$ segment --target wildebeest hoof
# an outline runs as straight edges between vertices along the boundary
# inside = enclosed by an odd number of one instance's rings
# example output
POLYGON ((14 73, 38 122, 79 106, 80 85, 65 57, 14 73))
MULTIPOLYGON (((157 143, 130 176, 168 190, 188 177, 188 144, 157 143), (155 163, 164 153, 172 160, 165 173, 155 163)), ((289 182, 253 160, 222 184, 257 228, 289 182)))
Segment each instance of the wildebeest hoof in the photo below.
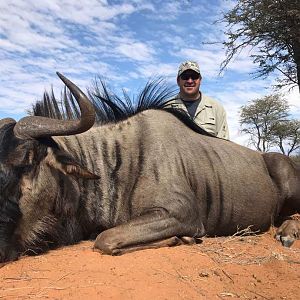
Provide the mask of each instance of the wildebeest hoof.
POLYGON ((276 234, 275 235, 276 240, 280 241, 284 247, 291 247, 295 240, 299 239, 300 235, 300 222, 296 220, 286 220, 277 230, 276 234))
POLYGON ((112 236, 105 231, 101 233, 97 236, 97 237, 94 244, 94 250, 99 252, 103 254, 113 255, 117 255, 118 254, 114 254, 114 250, 118 247, 116 247, 116 242, 114 242, 112 236))
POLYGON ((102 254, 110 255, 114 256, 121 255, 122 253, 121 249, 104 249, 100 247, 102 246, 100 246, 95 243, 94 248, 93 246, 93 251, 98 252, 102 254))

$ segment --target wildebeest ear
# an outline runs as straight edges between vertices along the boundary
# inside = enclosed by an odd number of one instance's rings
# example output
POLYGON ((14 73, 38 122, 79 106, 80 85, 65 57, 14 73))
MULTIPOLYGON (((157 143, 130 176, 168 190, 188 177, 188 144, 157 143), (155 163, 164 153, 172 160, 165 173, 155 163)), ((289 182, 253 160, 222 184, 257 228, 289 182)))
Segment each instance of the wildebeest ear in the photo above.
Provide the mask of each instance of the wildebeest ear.
POLYGON ((62 150, 54 150, 51 148, 48 149, 48 154, 46 158, 46 161, 48 165, 54 168, 59 170, 63 173, 67 175, 72 175, 80 178, 91 179, 97 179, 101 178, 97 175, 91 172, 84 167, 80 164, 70 155, 66 152, 62 150))

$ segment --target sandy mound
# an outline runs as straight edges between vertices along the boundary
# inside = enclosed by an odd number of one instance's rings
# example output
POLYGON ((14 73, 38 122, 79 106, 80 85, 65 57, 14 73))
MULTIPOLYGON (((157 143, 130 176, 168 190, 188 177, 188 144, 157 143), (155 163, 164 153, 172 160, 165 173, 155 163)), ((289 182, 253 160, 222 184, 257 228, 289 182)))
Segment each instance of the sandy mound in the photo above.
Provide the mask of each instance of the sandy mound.
POLYGON ((25 257, 16 262, 5 265, 0 269, 1 280, 0 299, 150 299, 296 299, 300 299, 299 283, 300 279, 300 241, 296 242, 291 249, 284 248, 272 238, 272 232, 257 236, 217 238, 205 238, 201 244, 190 246, 183 246, 140 251, 117 257, 105 256, 91 250, 93 242, 83 242, 77 245, 64 248, 50 252, 44 255, 33 257, 25 257))

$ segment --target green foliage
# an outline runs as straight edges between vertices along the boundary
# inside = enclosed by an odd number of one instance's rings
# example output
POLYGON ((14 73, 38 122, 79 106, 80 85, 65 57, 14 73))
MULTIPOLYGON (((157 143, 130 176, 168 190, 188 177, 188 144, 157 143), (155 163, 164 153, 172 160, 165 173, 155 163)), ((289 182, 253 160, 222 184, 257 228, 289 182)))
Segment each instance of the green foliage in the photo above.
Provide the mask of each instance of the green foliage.
POLYGON ((278 146, 282 153, 288 155, 288 156, 293 152, 299 149, 300 149, 300 121, 298 120, 286 120, 274 124, 272 128, 271 129, 272 134, 274 143, 278 146))
POLYGON ((250 144, 254 145, 257 150, 264 152, 266 152, 275 147, 279 149, 284 154, 290 155, 294 151, 300 148, 300 120, 292 120, 288 119, 289 115, 289 106, 286 100, 279 94, 274 94, 253 100, 247 105, 241 107, 240 116, 240 123, 242 127, 242 132, 250 135, 250 144))
POLYGON ((224 70, 234 56, 246 47, 255 48, 255 54, 251 55, 254 63, 258 64, 257 77, 265 77, 274 71, 278 71, 285 76, 278 80, 278 87, 290 85, 291 86, 300 85, 300 12, 300 0, 237 0, 237 3, 232 10, 224 14, 222 20, 226 25, 225 33, 229 39, 223 43, 226 49, 226 57, 221 66, 221 70, 224 70))

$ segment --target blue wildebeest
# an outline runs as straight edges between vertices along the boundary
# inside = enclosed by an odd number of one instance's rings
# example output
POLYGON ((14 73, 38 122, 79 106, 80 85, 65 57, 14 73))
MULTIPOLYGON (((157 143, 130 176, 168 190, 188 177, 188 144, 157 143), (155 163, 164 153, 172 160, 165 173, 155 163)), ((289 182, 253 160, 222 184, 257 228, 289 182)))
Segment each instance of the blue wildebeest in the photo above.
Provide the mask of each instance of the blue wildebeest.
MULTIPOLYGON (((80 107, 81 115, 80 120, 58 120, 37 116, 26 117, 17 122, 9 118, 0 120, 0 262, 17 259, 21 254, 37 254, 61 246, 75 243, 92 236, 96 237, 94 248, 106 254, 117 255, 136 250, 189 243, 204 236, 229 235, 249 226, 254 230, 264 231, 282 215, 300 211, 299 168, 287 157, 276 153, 262 154, 231 142, 198 133, 189 128, 190 121, 178 118, 165 110, 146 110, 120 122, 93 127, 95 116, 94 106, 78 88, 63 76, 59 75, 72 92, 80 107)), ((278 232, 278 238, 288 247, 298 237, 299 227, 286 223, 278 232)))

